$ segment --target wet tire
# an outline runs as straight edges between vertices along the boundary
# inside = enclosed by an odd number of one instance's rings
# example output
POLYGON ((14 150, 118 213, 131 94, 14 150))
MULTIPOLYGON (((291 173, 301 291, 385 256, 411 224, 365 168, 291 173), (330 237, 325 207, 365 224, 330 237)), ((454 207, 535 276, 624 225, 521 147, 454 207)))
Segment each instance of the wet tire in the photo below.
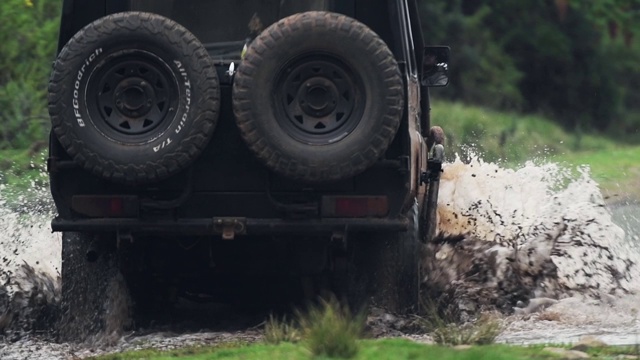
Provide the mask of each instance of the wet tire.
POLYGON ((64 232, 62 239, 62 297, 61 306, 62 314, 58 329, 60 340, 72 342, 95 342, 110 343, 117 340, 124 329, 130 325, 131 319, 131 303, 126 282, 119 269, 120 263, 116 247, 115 235, 108 236, 86 233, 64 232))
POLYGON ((274 171, 289 178, 310 182, 335 181, 361 173, 383 155, 396 133, 403 113, 404 99, 403 84, 398 66, 392 53, 381 39, 365 25, 343 15, 325 12, 307 12, 288 17, 269 27, 251 43, 235 77, 233 88, 233 106, 238 126, 245 141, 258 158, 274 171))
POLYGON ((393 313, 404 314, 417 311, 419 306, 421 260, 423 255, 423 247, 420 237, 418 205, 416 200, 406 215, 410 221, 410 226, 406 232, 387 233, 361 233, 353 238, 351 267, 350 271, 348 295, 350 305, 359 310, 364 304, 379 307, 393 313))
POLYGON ((158 15, 138 12, 127 12, 112 15, 96 20, 81 30, 64 46, 54 65, 49 85, 49 109, 53 130, 62 145, 72 158, 85 169, 103 178, 132 185, 157 181, 168 177, 187 167, 200 153, 207 144, 215 128, 219 110, 219 85, 215 68, 204 47, 188 30, 173 21, 158 15))

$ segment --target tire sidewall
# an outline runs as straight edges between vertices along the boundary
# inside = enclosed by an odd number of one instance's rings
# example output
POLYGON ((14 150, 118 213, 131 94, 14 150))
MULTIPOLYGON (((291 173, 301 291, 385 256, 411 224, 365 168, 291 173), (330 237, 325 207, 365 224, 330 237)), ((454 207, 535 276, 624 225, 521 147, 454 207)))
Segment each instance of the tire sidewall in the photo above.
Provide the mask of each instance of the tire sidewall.
POLYGON ((245 110, 238 103, 250 104, 248 117, 252 118, 250 128, 240 129, 245 133, 257 132, 261 135, 256 146, 251 146, 273 169, 287 176, 302 173, 294 169, 301 167, 305 169, 302 180, 313 182, 339 179, 359 173, 380 157, 397 130, 401 111, 396 120, 389 120, 390 109, 403 103, 400 75, 397 65, 393 69, 394 83, 388 84, 389 73, 381 74, 380 67, 372 57, 372 47, 387 51, 389 59, 394 59, 384 42, 375 35, 369 44, 356 34, 361 30, 374 33, 362 24, 357 23, 356 29, 348 35, 339 28, 339 23, 328 21, 319 25, 305 19, 303 14, 298 14, 300 22, 296 24, 295 32, 284 33, 276 24, 264 31, 270 33, 255 40, 264 43, 264 50, 250 47, 234 81, 234 110, 238 119, 245 110), (348 119, 359 123, 345 136, 336 133, 337 141, 319 145, 306 143, 298 140, 279 123, 277 106, 278 98, 276 92, 280 74, 291 64, 301 58, 314 54, 327 55, 342 63, 355 74, 355 80, 361 82, 364 92, 359 100, 364 102, 363 110, 359 119, 348 119), (245 89, 267 89, 270 94, 245 89), (248 70, 242 66, 246 62, 251 63, 248 70), (282 154, 288 163, 283 165, 282 154), (372 142, 377 146, 369 146, 372 142), (270 153, 265 156, 262 152, 270 153))
POLYGON ((140 12, 123 12, 100 18, 81 29, 62 49, 54 65, 49 84, 48 102, 53 132, 68 155, 84 169, 101 178, 129 185, 141 185, 165 179, 187 168, 207 146, 218 120, 220 107, 220 92, 218 76, 212 60, 204 47, 192 33, 172 20, 155 14, 140 12), (104 105, 112 106, 117 100, 132 101, 130 108, 124 103, 131 115, 119 123, 123 113, 117 114, 118 120, 110 118, 104 105), (136 70, 135 65, 140 59, 124 59, 122 53, 143 54, 154 61, 140 65, 155 73, 155 78, 146 78, 141 70, 136 70), (93 81, 93 76, 106 68, 113 59, 130 67, 128 75, 123 77, 126 83, 117 78, 109 77, 119 73, 114 65, 112 73, 105 71, 93 81), (109 87, 127 91, 132 87, 139 86, 137 98, 119 98, 113 95, 100 96, 107 91, 102 85, 110 83, 109 87), (148 126, 147 119, 134 106, 149 108, 152 124, 148 126), (157 78, 167 79, 161 88, 172 87, 174 91, 161 90, 154 84, 157 78), (84 98, 88 86, 93 91, 90 98, 84 98), (135 118, 146 123, 125 123, 135 118), (90 100, 94 102, 93 109, 89 110, 90 100), (169 105, 159 104, 164 98, 169 105), (147 84, 138 81, 147 79, 147 84))
POLYGON ((74 135, 84 149, 77 149, 81 152, 104 154, 108 153, 109 159, 117 163, 144 163, 163 153, 169 152, 187 137, 192 127, 195 101, 192 100, 202 95, 192 85, 190 75, 184 65, 189 61, 176 51, 165 45, 156 37, 140 35, 132 36, 122 29, 115 35, 97 42, 79 55, 67 60, 68 52, 61 52, 60 61, 68 70, 66 87, 73 90, 66 93, 61 100, 65 105, 61 118, 64 120, 58 125, 67 128, 65 132, 74 135), (106 67, 119 56, 137 53, 135 52, 148 54, 157 58, 174 77, 168 81, 174 82, 178 90, 178 106, 169 118, 165 118, 160 125, 149 133, 148 139, 142 139, 132 142, 126 142, 106 133, 100 123, 105 121, 89 113, 89 101, 96 101, 87 98, 88 86, 96 81, 96 73, 106 67))

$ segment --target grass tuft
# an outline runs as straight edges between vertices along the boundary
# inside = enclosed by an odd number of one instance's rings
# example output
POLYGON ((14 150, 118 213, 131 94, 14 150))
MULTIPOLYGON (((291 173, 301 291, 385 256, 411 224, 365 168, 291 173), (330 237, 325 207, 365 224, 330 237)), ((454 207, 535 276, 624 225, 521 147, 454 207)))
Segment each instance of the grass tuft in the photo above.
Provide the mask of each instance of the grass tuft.
POLYGON ((296 321, 289 321, 285 318, 279 319, 271 315, 265 324, 264 333, 266 343, 276 345, 283 343, 296 343, 300 342, 315 356, 320 356, 349 359, 355 356, 359 350, 358 340, 363 336, 365 317, 361 315, 353 316, 347 306, 343 305, 333 297, 328 300, 320 300, 319 305, 312 305, 305 311, 296 311, 296 321))
POLYGON ((462 324, 450 323, 444 325, 436 328, 432 333, 432 337, 437 344, 444 345, 484 345, 493 344, 498 335, 502 332, 502 326, 497 317, 484 314, 474 322, 462 324))
POLYGON ((313 355, 347 359, 355 356, 359 350, 358 340, 362 337, 364 326, 364 316, 359 315, 353 316, 347 306, 341 304, 334 297, 329 300, 321 300, 320 304, 316 306, 311 306, 306 313, 298 313, 298 320, 305 338, 307 347, 313 355))
POLYGON ((503 331, 503 327, 499 317, 497 315, 489 313, 481 314, 479 318, 473 321, 462 323, 458 322, 460 317, 455 314, 441 312, 438 306, 432 303, 424 304, 426 316, 418 318, 418 324, 431 335, 435 343, 441 345, 484 345, 493 344, 495 340, 503 331))
POLYGON ((302 333, 299 326, 293 321, 287 321, 286 317, 281 320, 278 319, 271 314, 265 325, 264 332, 265 341, 269 344, 273 344, 276 345, 285 342, 295 343, 302 340, 302 333))

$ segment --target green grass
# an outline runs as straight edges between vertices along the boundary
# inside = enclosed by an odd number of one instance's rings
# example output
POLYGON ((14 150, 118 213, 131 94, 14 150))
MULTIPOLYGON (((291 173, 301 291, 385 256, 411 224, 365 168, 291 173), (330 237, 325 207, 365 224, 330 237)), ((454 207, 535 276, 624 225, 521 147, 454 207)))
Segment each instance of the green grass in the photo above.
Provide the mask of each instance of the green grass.
POLYGON ((40 202, 42 199, 42 195, 45 190, 48 183, 48 175, 46 172, 46 165, 45 156, 41 153, 34 153, 31 149, 23 150, 12 149, 0 151, 0 202, 14 208, 19 208, 32 203, 32 201, 40 202))
POLYGON ((640 199, 640 146, 628 147, 617 148, 599 151, 592 151, 562 154, 552 157, 552 160, 564 164, 586 164, 590 167, 592 178, 599 184, 606 196, 610 197, 614 200, 622 198, 627 198, 640 199))
POLYGON ((11 149, 0 151, 0 185, 4 185, 13 188, 17 191, 28 189, 35 184, 45 184, 47 181, 46 170, 46 156, 42 153, 35 153, 28 149, 11 149))
MULTIPOLYGON (((407 339, 382 339, 380 340, 363 340, 359 341, 360 351, 351 359, 358 360, 402 360, 409 359, 418 360, 422 359, 461 360, 508 360, 528 359, 543 360, 561 359, 562 357, 543 350, 548 346, 569 348, 565 345, 548 345, 516 346, 500 344, 477 346, 466 349, 459 349, 443 346, 421 344, 407 339)), ((295 344, 284 342, 277 345, 261 343, 252 345, 226 344, 210 347, 192 348, 163 352, 152 350, 147 350, 94 357, 90 358, 96 360, 136 360, 140 359, 159 360, 179 359, 186 360, 261 360, 265 359, 284 360, 305 360, 309 359, 320 360, 337 359, 323 356, 313 356, 303 342, 295 344)), ((636 347, 610 347, 589 349, 587 353, 594 359, 614 359, 621 355, 636 355, 636 347)))
POLYGON ((486 161, 505 163, 519 163, 533 159, 544 159, 554 155, 577 152, 610 150, 616 148, 616 143, 604 137, 587 134, 569 133, 553 122, 543 117, 539 116, 505 112, 499 112, 478 107, 465 105, 459 103, 435 102, 432 107, 432 123, 443 127, 447 136, 448 155, 452 159, 454 152, 461 152, 466 147, 470 147, 486 161))

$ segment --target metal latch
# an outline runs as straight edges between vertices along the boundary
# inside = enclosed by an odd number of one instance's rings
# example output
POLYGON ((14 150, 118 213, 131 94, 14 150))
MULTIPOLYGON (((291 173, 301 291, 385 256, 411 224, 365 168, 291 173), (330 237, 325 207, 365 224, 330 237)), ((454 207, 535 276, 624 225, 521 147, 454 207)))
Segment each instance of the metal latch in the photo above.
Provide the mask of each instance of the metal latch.
POLYGON ((440 180, 440 176, 443 170, 442 166, 444 159, 444 148, 442 144, 435 144, 432 151, 432 156, 427 161, 427 169, 421 173, 420 180, 421 184, 427 184, 431 182, 436 182, 440 180))
POLYGON ((227 240, 233 240, 235 237, 237 235, 246 233, 246 218, 239 218, 223 217, 221 218, 214 218, 213 220, 214 232, 222 234, 222 239, 227 240))

